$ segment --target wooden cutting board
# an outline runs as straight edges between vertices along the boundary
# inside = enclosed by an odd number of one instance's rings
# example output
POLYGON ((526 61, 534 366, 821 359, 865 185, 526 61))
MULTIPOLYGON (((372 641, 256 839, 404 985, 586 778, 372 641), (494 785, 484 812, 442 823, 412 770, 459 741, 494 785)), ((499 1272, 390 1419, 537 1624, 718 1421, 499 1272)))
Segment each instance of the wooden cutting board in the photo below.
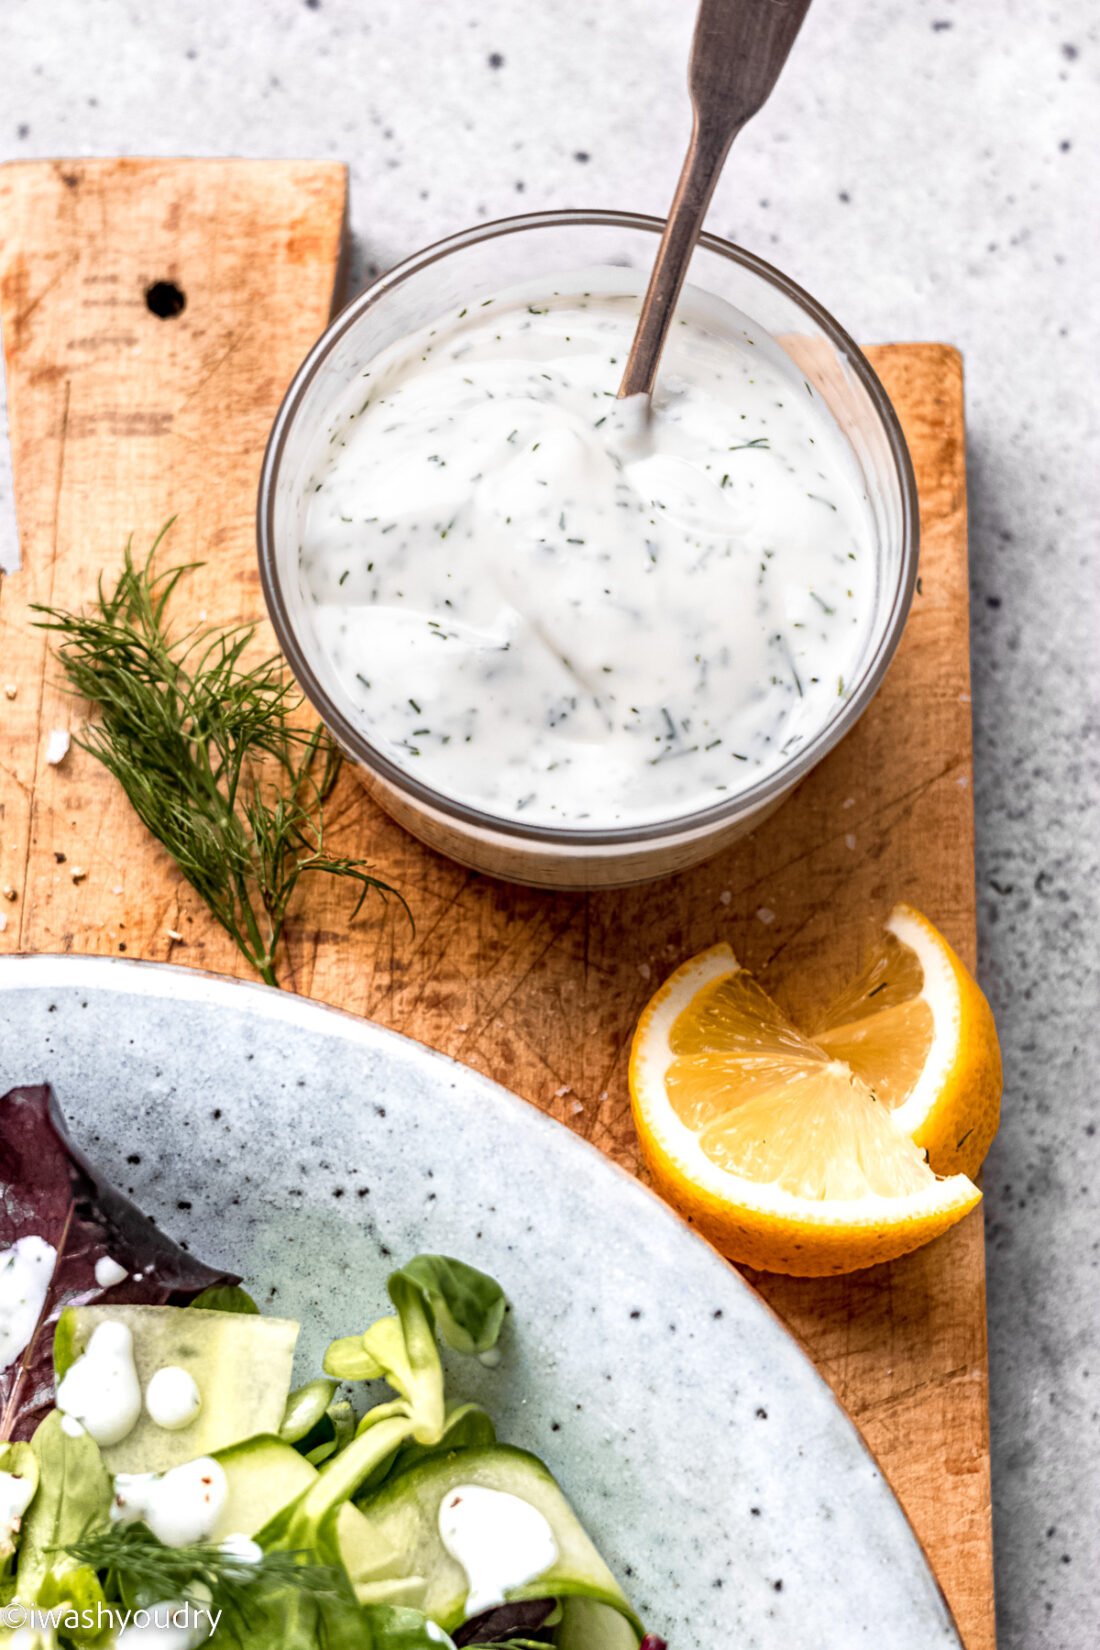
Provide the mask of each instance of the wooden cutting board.
MULTIPOLYGON (((80 723, 27 611, 32 600, 76 607, 92 593, 100 569, 114 573, 129 535, 140 550, 172 514, 171 559, 206 562, 180 589, 179 618, 225 621, 261 616, 252 515, 262 447, 283 389, 328 316, 338 285, 347 198, 343 167, 308 163, 103 160, 20 164, 0 168, 0 292, 23 569, 0 582, 0 879, 3 950, 124 954, 238 974, 248 971, 101 768, 75 749, 60 767, 45 762, 48 732, 80 723), (178 314, 154 314, 146 293, 157 282, 176 288, 186 305, 178 314)), ((838 984, 898 898, 924 909, 973 965, 975 941, 962 361, 946 345, 885 345, 869 352, 902 418, 918 475, 922 521, 921 581, 904 641, 881 693, 857 728, 756 835, 704 866, 665 883, 620 893, 554 896, 496 884, 432 855, 377 811, 347 770, 332 804, 333 841, 365 854, 409 898, 417 927, 372 903, 350 927, 342 888, 314 886, 293 927, 284 975, 288 987, 401 1030, 500 1080, 635 1170, 624 1061, 635 1017, 660 979, 687 955, 723 937, 796 1014, 838 984)), ((980 1210, 939 1243, 903 1261, 838 1281, 752 1280, 800 1338, 859 1424, 924 1541, 971 1650, 993 1650, 993 1623, 983 1234, 980 1210)))

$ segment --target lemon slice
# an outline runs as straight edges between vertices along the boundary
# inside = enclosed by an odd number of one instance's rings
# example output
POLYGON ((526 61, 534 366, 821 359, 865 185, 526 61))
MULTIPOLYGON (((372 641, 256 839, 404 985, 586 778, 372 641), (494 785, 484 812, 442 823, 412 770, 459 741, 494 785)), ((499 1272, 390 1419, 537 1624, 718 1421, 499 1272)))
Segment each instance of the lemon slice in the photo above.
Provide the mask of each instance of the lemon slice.
MULTIPOLYGON (((963 1173, 939 1178, 918 1144, 898 1124, 913 1097, 928 1115, 919 1086, 935 1052, 938 1071, 957 1072, 960 1063, 943 1058, 943 1037, 966 1016, 952 1017, 942 971, 936 978, 942 994, 932 1003, 924 964, 897 966, 908 946, 906 920, 921 924, 922 956, 932 956, 925 919, 904 910, 893 915, 881 957, 830 1012, 822 1037, 811 1039, 791 1022, 722 944, 686 962, 651 999, 635 1032, 629 1071, 633 1112, 645 1160, 657 1188, 730 1257, 763 1269, 809 1275, 852 1271, 906 1253, 940 1235, 977 1204, 981 1193, 963 1173), (891 1104, 879 1097, 867 1074, 884 1072, 891 1104), (869 1024, 880 1012, 892 1014, 884 1036, 873 1036, 869 1024), (907 1026, 913 1048, 889 1056, 907 1026), (838 1051, 854 1047, 859 1068, 838 1051)), ((943 1108, 943 1078, 934 1087, 943 1108)))
POLYGON ((934 925, 911 906, 896 906, 865 969, 824 1015, 812 1037, 817 1045, 850 1067, 892 1112, 895 1124, 926 1150, 931 1166, 940 1174, 977 1174, 997 1130, 1003 1081, 1000 1050, 992 1012, 976 981, 934 925))

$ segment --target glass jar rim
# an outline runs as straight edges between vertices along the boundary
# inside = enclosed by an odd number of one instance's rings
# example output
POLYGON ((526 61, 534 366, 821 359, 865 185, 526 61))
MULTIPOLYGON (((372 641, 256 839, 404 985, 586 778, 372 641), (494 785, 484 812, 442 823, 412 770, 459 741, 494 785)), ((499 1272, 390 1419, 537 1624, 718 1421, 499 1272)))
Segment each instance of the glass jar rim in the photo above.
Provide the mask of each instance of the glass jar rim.
POLYGON ((919 503, 912 463, 896 411, 868 359, 841 325, 808 293, 783 272, 750 251, 707 231, 697 245, 742 267, 793 302, 843 354, 881 424, 898 484, 901 507, 901 537, 897 579, 878 641, 840 711, 784 763, 759 780, 722 801, 663 820, 613 828, 552 826, 514 820, 463 802, 425 783, 384 753, 335 704, 313 668, 286 601, 276 553, 274 511, 283 454, 298 411, 309 388, 334 348, 367 310, 420 271, 472 245, 513 234, 544 229, 591 226, 661 234, 665 222, 655 216, 620 210, 575 208, 532 212, 476 225, 427 245, 379 276, 337 314, 305 358, 285 394, 266 445, 258 493, 257 530, 261 587, 277 639, 297 683, 345 752, 409 798, 460 825, 548 848, 626 848, 715 829, 750 812, 763 814, 787 794, 852 728, 878 690, 900 640, 916 585, 919 551, 919 503))

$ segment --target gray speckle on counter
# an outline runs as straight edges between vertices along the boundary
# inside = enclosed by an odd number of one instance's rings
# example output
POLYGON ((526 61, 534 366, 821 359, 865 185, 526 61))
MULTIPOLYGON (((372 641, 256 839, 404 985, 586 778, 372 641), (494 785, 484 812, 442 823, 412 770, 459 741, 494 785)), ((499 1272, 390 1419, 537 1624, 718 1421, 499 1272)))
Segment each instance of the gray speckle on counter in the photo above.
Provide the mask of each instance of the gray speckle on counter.
MULTIPOLYGON (((1098 789, 1096 358, 1094 271, 1100 262, 1096 173, 1098 24, 1089 0, 1039 7, 939 0, 831 0, 814 8, 772 104, 740 138, 709 223, 789 270, 862 340, 944 338, 965 351, 969 418, 979 882, 983 976, 999 1016, 1007 1064, 1006 1119, 987 1168, 995 1496, 1002 1650, 1072 1650, 1091 1641, 1100 1555, 1100 1308, 1097 1291, 1097 934, 1100 930, 1100 835, 1090 817, 1098 789)), ((544 0, 539 6, 471 0, 211 0, 143 7, 126 0, 5 0, 0 58, 0 156, 183 152, 338 157, 351 161, 357 278, 379 271, 419 245, 478 220, 536 207, 596 204, 665 210, 688 127, 682 68, 693 10, 687 0, 544 0)), ((14 547, 8 485, 0 465, 0 565, 14 547)))

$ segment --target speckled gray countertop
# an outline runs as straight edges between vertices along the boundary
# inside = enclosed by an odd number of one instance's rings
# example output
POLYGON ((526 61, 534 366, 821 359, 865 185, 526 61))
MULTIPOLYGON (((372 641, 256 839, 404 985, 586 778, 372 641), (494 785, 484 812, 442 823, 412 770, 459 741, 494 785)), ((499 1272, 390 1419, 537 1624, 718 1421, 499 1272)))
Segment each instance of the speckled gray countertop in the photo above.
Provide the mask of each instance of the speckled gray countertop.
MULTIPOLYGON (((969 429, 981 971, 999 1017, 1007 1062, 1006 1118, 986 1170, 998 1589, 1001 1650, 1080 1650, 1097 1638, 1096 1576, 1100 1568, 1100 1309, 1098 1290, 1097 984, 1100 876, 1097 827, 1100 596, 1094 525, 1097 515, 1095 273, 1100 257, 1096 155, 1100 21, 1090 0, 1035 6, 1016 0, 818 0, 771 106, 741 137, 709 224, 786 268, 864 341, 923 338, 953 341, 965 352, 969 429)), ((665 211, 687 129, 683 68, 693 7, 683 0, 194 0, 171 6, 127 0, 5 0, 0 13, 0 158, 115 153, 319 156, 350 161, 358 278, 469 222, 542 206, 611 205, 665 211)), ((0 468, 0 563, 14 542, 8 485, 0 468)))

